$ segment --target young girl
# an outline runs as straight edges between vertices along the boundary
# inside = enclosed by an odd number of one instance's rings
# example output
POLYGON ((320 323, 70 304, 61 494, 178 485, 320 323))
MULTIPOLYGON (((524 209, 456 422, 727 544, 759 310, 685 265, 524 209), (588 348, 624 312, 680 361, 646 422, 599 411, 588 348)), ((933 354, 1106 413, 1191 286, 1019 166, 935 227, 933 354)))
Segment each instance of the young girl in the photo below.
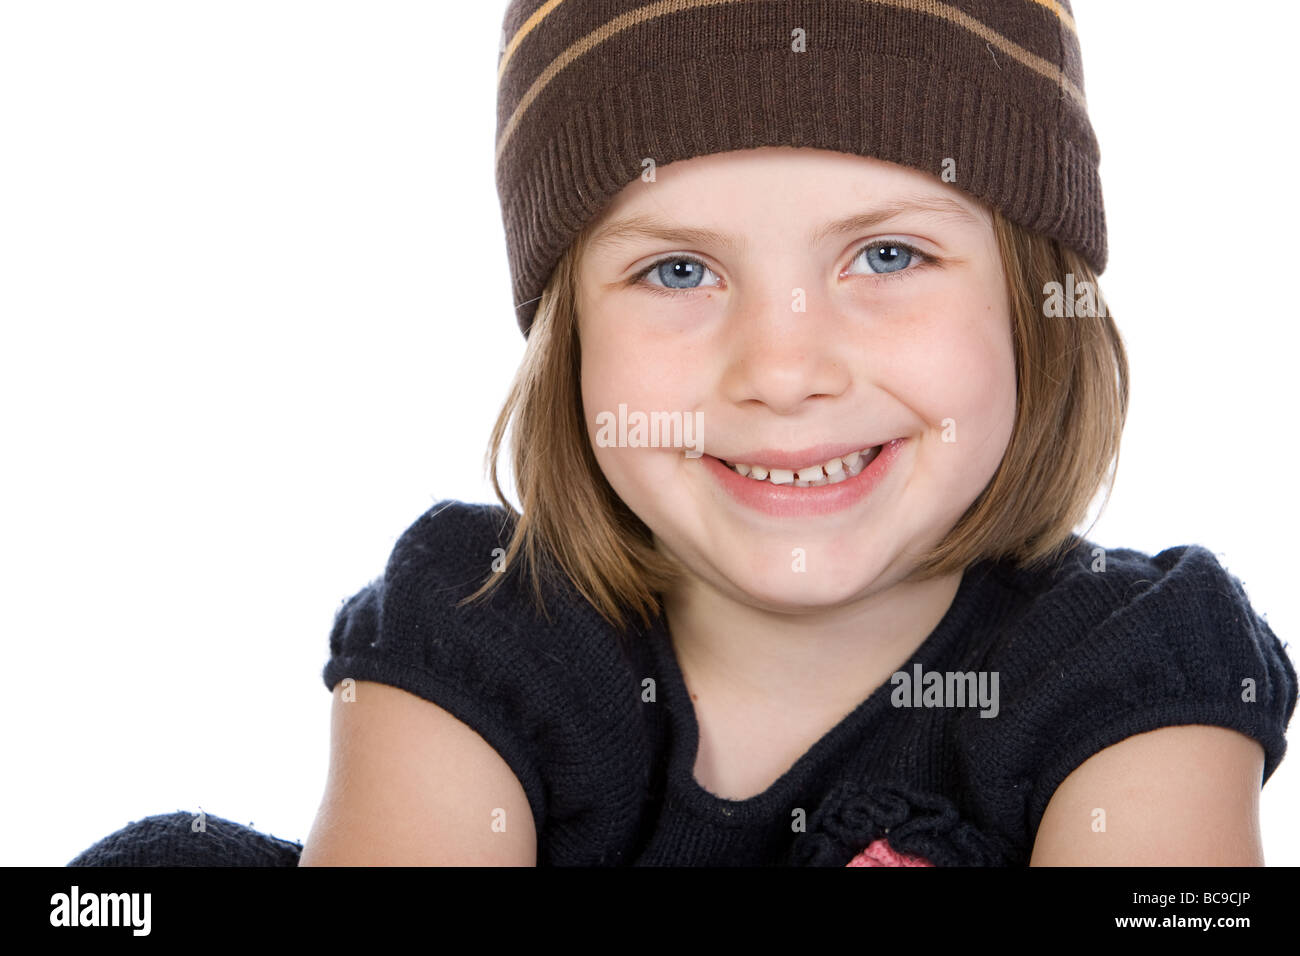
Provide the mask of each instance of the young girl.
POLYGON ((1096 283, 1107 256, 1097 145, 1087 117, 1077 35, 1066 0, 818 3, 616 0, 515 0, 507 10, 500 67, 497 172, 526 357, 490 441, 491 474, 503 507, 440 501, 402 534, 383 574, 338 611, 323 679, 335 694, 330 775, 306 848, 212 817, 206 842, 183 813, 147 818, 96 844, 73 864, 164 862, 344 864, 794 865, 1261 864, 1257 793, 1281 760, 1298 681, 1281 644, 1208 549, 1188 544, 1153 555, 1101 547, 1073 533, 1113 474, 1129 393, 1124 346, 1096 283), (496 472, 508 429, 519 513, 502 492, 496 472))

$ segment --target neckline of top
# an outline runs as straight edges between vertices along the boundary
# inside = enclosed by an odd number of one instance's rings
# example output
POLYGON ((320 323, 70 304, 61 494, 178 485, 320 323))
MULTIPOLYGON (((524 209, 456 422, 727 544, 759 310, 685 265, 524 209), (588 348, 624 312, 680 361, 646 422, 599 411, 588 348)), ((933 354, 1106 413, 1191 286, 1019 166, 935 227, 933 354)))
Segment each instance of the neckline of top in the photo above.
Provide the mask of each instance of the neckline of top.
MULTIPOLYGON (((671 719, 672 737, 668 790, 672 797, 709 819, 725 819, 730 825, 771 824, 774 812, 789 803, 795 788, 849 737, 860 732, 891 697, 892 685, 886 680, 813 744, 784 773, 760 793, 738 800, 715 795, 698 782, 693 774, 699 746, 699 724, 669 632, 665 613, 660 613, 648 634, 650 647, 664 680, 663 697, 671 719)), ((907 660, 904 666, 922 665, 923 669, 945 655, 955 639, 967 629, 980 587, 991 574, 990 562, 982 561, 965 568, 958 590, 943 617, 907 660)))

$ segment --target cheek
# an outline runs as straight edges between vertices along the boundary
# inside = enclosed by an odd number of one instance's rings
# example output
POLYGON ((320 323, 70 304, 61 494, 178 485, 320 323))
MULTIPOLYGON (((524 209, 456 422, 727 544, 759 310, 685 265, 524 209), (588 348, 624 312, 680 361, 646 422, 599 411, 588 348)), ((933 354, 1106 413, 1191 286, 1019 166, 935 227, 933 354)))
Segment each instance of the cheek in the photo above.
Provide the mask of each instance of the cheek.
POLYGON ((648 492, 669 482, 683 452, 679 449, 644 447, 620 447, 603 443, 602 438, 617 438, 621 404, 625 420, 635 412, 681 412, 685 415, 700 407, 688 384, 696 380, 689 364, 690 350, 666 341, 664 336, 633 336, 624 327, 620 335, 603 322, 583 330, 580 375, 584 422, 594 456, 606 478, 624 500, 633 505, 644 500, 648 492), (601 422, 612 423, 612 427, 602 429, 601 422))
POLYGON ((908 381, 911 392, 903 398, 931 427, 955 437, 1000 460, 1014 424, 1016 392, 1015 363, 1008 305, 1004 296, 985 295, 976 299, 953 293, 926 303, 923 318, 911 324, 908 345, 897 354, 899 381, 908 381))
POLYGON ((702 353, 698 343, 665 327, 662 319, 656 326, 653 306, 631 302, 629 309, 617 315, 596 315, 582 326, 581 351, 581 376, 583 400, 588 410, 588 424, 599 410, 616 411, 620 402, 626 404, 629 410, 684 411, 698 406, 699 396, 695 394, 700 378, 694 363, 702 353))

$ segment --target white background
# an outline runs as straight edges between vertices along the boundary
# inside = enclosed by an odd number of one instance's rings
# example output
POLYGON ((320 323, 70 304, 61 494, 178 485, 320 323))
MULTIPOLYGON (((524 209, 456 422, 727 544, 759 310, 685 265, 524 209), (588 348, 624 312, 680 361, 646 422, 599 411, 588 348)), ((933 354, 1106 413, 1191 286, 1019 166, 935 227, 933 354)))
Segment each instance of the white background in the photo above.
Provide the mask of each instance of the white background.
MULTIPOLYGON (((307 838, 327 771, 330 696, 320 677, 335 609, 381 571, 396 537, 437 498, 493 501, 481 468, 486 439, 524 344, 515 325, 493 168, 495 73, 504 2, 62 2, 0 5, 0 424, 5 460, 0 510, 6 692, 1 697, 0 863, 58 865, 133 818, 198 808, 295 841, 307 838)), ((1114 495, 1092 538, 1149 552, 1196 541, 1217 553, 1282 640, 1300 633, 1294 581, 1296 297, 1284 277, 1295 261, 1294 23, 1287 4, 1184 2, 1076 0, 1088 99, 1099 138, 1111 254, 1102 289, 1125 334, 1133 370, 1133 402, 1114 495)), ((1268 863, 1300 865, 1300 757, 1290 757, 1262 791, 1262 824, 1268 863)))

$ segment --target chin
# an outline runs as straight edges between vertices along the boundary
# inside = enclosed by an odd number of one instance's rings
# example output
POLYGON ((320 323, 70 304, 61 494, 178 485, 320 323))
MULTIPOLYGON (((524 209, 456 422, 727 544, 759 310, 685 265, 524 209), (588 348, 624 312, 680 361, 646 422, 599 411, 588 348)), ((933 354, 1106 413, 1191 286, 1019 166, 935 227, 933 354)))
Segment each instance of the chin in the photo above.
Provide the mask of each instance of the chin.
MULTIPOLYGON (((840 549, 812 546, 805 548, 802 557, 793 551, 798 545, 783 546, 779 553, 774 549, 771 558, 747 563, 739 567, 734 564, 712 568, 709 575, 721 577, 750 604, 768 609, 793 611, 838 606, 860 598, 874 586, 885 569, 880 554, 844 554, 840 549)), ((719 562, 718 552, 710 551, 706 558, 712 563, 719 562)))

